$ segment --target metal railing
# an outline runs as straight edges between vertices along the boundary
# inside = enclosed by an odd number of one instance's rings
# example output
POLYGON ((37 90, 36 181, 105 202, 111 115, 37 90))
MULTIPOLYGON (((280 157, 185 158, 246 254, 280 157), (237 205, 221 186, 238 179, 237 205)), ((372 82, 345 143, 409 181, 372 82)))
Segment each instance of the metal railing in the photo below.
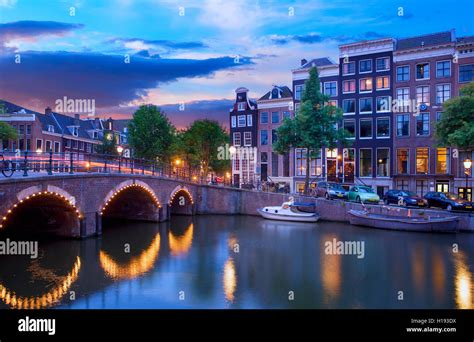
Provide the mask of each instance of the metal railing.
POLYGON ((27 177, 32 174, 43 174, 47 175, 60 174, 91 173, 116 173, 148 175, 172 178, 200 183, 206 182, 206 179, 196 171, 166 163, 137 158, 126 158, 122 156, 90 153, 72 152, 63 152, 59 153, 51 152, 34 152, 30 151, 14 152, 0 151, 0 172, 6 177, 27 177))

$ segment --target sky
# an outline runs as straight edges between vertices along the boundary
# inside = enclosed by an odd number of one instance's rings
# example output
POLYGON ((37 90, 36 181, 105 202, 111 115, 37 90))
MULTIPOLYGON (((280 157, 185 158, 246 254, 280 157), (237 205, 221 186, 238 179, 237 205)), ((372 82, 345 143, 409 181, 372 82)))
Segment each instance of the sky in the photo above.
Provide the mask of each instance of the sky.
POLYGON ((188 1, 158 0, 120 0, 110 1, 72 0, 0 0, 0 98, 27 108, 43 112, 48 105, 54 109, 56 99, 94 99, 97 115, 104 117, 129 118, 140 104, 155 104, 161 107, 178 128, 187 127, 194 119, 211 118, 227 124, 229 110, 235 96, 235 89, 243 85, 250 90, 250 98, 260 98, 275 85, 291 85, 291 70, 298 67, 302 58, 330 57, 337 62, 339 44, 361 40, 388 37, 400 38, 455 29, 457 36, 474 35, 474 1, 470 0, 436 0, 367 0, 359 1, 325 0, 298 1, 270 0, 192 0, 188 1))

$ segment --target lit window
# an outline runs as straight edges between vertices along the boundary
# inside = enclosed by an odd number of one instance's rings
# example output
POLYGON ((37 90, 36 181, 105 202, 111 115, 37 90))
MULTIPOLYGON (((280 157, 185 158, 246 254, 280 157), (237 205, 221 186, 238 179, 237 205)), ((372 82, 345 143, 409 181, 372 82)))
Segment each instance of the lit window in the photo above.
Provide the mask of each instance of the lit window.
POLYGON ((371 92, 372 90, 372 78, 364 78, 359 80, 359 92, 371 92))
POLYGON ((389 76, 380 76, 376 78, 376 89, 378 90, 389 89, 390 87, 390 80, 389 76))
POLYGON ((428 79, 430 78, 430 67, 429 63, 422 63, 416 65, 416 78, 417 80, 428 79))
POLYGON ((354 93, 356 90, 356 84, 355 80, 344 80, 343 83, 343 93, 354 93))

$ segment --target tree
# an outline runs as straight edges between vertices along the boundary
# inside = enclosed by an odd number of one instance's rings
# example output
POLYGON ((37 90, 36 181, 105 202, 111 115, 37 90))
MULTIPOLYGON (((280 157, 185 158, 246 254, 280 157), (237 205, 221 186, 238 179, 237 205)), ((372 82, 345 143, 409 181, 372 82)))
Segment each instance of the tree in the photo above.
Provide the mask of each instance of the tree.
POLYGON ((227 143, 229 138, 226 132, 217 121, 205 119, 203 120, 195 120, 188 129, 182 133, 181 139, 182 143, 181 150, 181 156, 193 165, 201 165, 204 175, 206 177, 210 169, 215 172, 221 172, 225 170, 229 161, 218 159, 218 153, 219 147, 223 147, 227 143))
POLYGON ((193 143, 191 134, 189 134, 187 130, 182 130, 177 132, 175 141, 174 145, 172 149, 173 150, 173 154, 179 157, 189 169, 189 173, 190 175, 192 170, 197 168, 200 166, 200 162, 199 158, 197 154, 196 147, 193 143))
POLYGON ((337 130, 337 124, 342 118, 342 109, 327 104, 329 97, 321 93, 320 88, 320 82, 317 69, 312 67, 309 74, 310 76, 305 84, 305 88, 300 106, 294 118, 286 118, 277 130, 277 142, 273 144, 273 149, 277 152, 281 154, 287 153, 291 148, 302 148, 306 150, 306 165, 304 194, 308 194, 309 190, 310 168, 310 159, 315 157, 316 153, 323 148, 334 149, 339 143, 343 146, 348 146, 349 142, 348 138, 349 132, 341 128, 337 130))
POLYGON ((166 116, 160 109, 153 105, 142 105, 134 114, 133 118, 128 126, 129 132, 129 142, 134 151, 134 155, 139 158, 152 159, 158 158, 161 162, 169 162, 172 152, 171 147, 173 146, 175 137, 175 128, 166 116))
POLYGON ((443 113, 440 120, 436 125, 436 132, 435 134, 437 142, 440 146, 451 146, 456 147, 461 150, 469 151, 474 151, 474 82, 471 82, 460 89, 461 96, 452 98, 443 103, 443 113))
POLYGON ((95 146, 95 148, 96 152, 100 154, 111 155, 116 155, 118 154, 116 140, 114 136, 114 133, 110 131, 104 131, 104 133, 102 139, 102 144, 98 145, 95 146))
POLYGON ((0 142, 3 140, 16 140, 17 138, 17 132, 12 126, 7 123, 0 121, 0 142))

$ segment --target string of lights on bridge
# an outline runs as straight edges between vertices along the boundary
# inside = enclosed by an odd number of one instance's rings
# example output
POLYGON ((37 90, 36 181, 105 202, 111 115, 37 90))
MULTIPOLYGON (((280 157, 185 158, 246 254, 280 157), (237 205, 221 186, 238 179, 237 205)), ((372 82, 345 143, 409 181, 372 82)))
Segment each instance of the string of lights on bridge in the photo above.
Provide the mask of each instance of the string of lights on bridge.
POLYGON ((182 187, 182 188, 174 192, 169 201, 170 206, 171 205, 176 197, 177 197, 179 193, 184 192, 187 196, 191 203, 192 204, 194 204, 193 198, 190 192, 184 187, 182 187))
POLYGON ((78 219, 82 219, 82 215, 79 210, 71 199, 69 199, 65 196, 60 194, 60 193, 48 191, 40 191, 27 196, 23 199, 13 205, 4 215, 0 224, 0 229, 3 228, 4 224, 7 220, 9 215, 10 215, 22 204, 27 201, 40 196, 51 196, 55 197, 72 208, 76 214, 78 219))
POLYGON ((139 184, 134 183, 129 185, 128 185, 121 188, 116 191, 114 191, 112 195, 110 197, 105 203, 101 209, 101 211, 100 215, 103 215, 108 205, 112 202, 114 198, 124 191, 128 190, 132 188, 138 188, 148 193, 153 200, 154 204, 159 208, 161 208, 161 205, 158 199, 155 195, 151 190, 144 186, 139 184))

